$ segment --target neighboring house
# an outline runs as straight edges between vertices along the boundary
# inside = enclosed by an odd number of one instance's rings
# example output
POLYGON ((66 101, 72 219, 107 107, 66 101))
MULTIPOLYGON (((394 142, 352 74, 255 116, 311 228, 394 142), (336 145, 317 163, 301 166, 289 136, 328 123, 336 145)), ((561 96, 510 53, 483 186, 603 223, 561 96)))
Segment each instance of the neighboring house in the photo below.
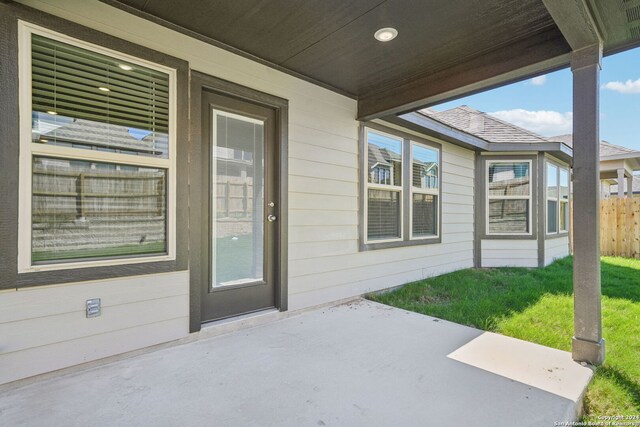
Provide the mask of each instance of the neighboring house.
MULTIPOLYGON (((476 264, 483 267, 503 266, 507 265, 533 267, 547 264, 556 258, 569 255, 569 191, 571 150, 561 142, 550 142, 547 138, 467 106, 461 106, 440 112, 430 109, 419 111, 426 117, 487 142, 488 150, 479 153, 476 160, 476 182, 483 183, 475 191, 476 200, 475 223, 476 264)), ((437 130, 438 126, 422 120, 421 125, 437 130)))
MULTIPOLYGON (((630 197, 630 188, 635 195, 639 184, 631 181, 638 181, 638 177, 634 178, 634 172, 640 170, 640 151, 633 150, 626 147, 615 145, 603 140, 600 143, 600 164, 601 198, 616 197, 630 197), (622 182, 622 186, 618 185, 622 182)), ((569 146, 573 147, 573 136, 570 134, 547 138, 551 141, 561 141, 569 146)))
MULTIPOLYGON (((0 376, 0 384, 188 337, 208 324, 203 336, 242 316, 266 310, 298 310, 331 303, 432 276, 476 266, 542 266, 567 253, 570 148, 467 108, 441 113, 406 113, 443 100, 572 65, 581 109, 573 113, 579 132, 598 121, 597 78, 600 57, 639 43, 632 35, 635 23, 626 21, 627 6, 602 11, 602 2, 590 2, 590 7, 558 0, 482 1, 469 8, 462 2, 412 2, 410 9, 396 2, 296 2, 295 8, 284 8, 276 2, 159 1, 115 0, 25 0, 0 2, 0 376), (377 27, 386 22, 397 22, 399 37, 385 44, 394 32, 377 27)), ((575 281, 576 322, 574 359, 599 364, 603 359, 596 243, 591 242, 594 205, 584 180, 579 221, 574 222, 583 243, 576 246, 574 262, 581 274, 575 281)), ((577 156, 576 174, 596 167, 586 156, 577 156)), ((581 133, 587 144, 597 144, 597 136, 581 133)))
MULTIPOLYGON (((640 178, 637 174, 633 176, 632 185, 632 191, 633 197, 640 197, 640 178)), ((608 190, 610 196, 618 196, 618 184, 611 184, 608 190)), ((628 183, 625 187, 625 194, 629 195, 628 188, 628 183)))

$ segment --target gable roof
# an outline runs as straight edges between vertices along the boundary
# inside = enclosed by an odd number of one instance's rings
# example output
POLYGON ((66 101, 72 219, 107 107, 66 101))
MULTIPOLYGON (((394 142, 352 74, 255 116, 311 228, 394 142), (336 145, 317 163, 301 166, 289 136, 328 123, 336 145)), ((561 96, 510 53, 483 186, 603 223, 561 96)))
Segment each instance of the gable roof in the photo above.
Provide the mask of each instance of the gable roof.
POLYGON ((422 114, 434 119, 442 123, 480 138, 491 143, 544 143, 549 142, 549 139, 530 131, 492 116, 486 113, 472 108, 466 105, 463 105, 455 108, 443 111, 436 111, 429 108, 418 111, 422 114))
MULTIPOLYGON (((601 140, 599 152, 600 153, 600 157, 604 157, 622 155, 637 153, 635 150, 625 147, 615 145, 603 140, 601 140)), ((549 141, 562 142, 571 147, 573 147, 573 134, 565 134, 548 138, 549 141)))
POLYGON ((129 132, 127 127, 118 125, 97 122, 81 119, 75 119, 70 123, 56 128, 40 136, 40 140, 55 140, 70 143, 86 144, 117 149, 124 149, 139 152, 157 154, 158 152, 152 145, 153 141, 148 138, 140 140, 133 137, 129 132), (87 135, 91 135, 91 142, 87 141, 87 135))

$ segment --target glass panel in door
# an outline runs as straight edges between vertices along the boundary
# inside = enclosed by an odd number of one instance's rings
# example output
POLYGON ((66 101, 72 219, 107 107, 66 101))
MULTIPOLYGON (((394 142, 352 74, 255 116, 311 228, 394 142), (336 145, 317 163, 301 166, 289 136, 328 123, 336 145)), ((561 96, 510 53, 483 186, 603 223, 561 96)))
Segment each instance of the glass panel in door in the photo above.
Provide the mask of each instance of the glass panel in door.
POLYGON ((212 134, 214 138, 213 155, 212 212, 212 288, 244 285, 264 281, 264 171, 264 121, 220 111, 213 111, 212 134))

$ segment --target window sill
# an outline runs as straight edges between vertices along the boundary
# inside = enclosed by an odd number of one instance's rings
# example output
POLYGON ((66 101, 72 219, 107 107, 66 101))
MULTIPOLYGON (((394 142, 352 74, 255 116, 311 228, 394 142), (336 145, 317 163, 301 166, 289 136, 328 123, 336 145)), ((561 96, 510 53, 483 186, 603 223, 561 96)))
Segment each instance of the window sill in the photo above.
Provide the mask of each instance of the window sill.
POLYGON ((367 243, 361 242, 359 246, 360 252, 375 250, 396 248, 416 246, 433 244, 437 244, 441 243, 441 237, 435 237, 433 238, 424 238, 412 240, 407 240, 387 242, 371 242, 367 243))
POLYGON ((560 238, 569 237, 569 233, 568 231, 564 231, 559 233, 546 234, 545 239, 546 240, 550 240, 560 238))
POLYGON ((174 261, 176 257, 165 254, 161 255, 152 255, 144 257, 118 258, 112 258, 99 260, 75 262, 62 262, 49 264, 33 265, 19 269, 18 274, 28 273, 77 269, 108 266, 124 266, 132 264, 149 263, 153 262, 174 261))
POLYGON ((486 234, 479 237, 483 240, 537 240, 537 236, 534 234, 486 234))

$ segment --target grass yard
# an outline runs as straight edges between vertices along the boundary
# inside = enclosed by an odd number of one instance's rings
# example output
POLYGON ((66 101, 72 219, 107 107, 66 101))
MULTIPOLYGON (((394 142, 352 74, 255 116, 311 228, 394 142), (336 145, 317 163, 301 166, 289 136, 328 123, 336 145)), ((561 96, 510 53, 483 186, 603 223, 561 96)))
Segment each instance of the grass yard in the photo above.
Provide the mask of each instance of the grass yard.
MULTIPOLYGON (((392 292, 368 296, 372 300, 397 307, 560 349, 570 351, 573 326, 572 258, 564 258, 543 269, 508 268, 494 269, 468 269, 412 283, 392 292)), ((585 421, 595 421, 599 415, 640 415, 640 260, 602 257, 603 331, 607 349, 606 363, 597 372, 589 387, 585 401, 585 421)))

